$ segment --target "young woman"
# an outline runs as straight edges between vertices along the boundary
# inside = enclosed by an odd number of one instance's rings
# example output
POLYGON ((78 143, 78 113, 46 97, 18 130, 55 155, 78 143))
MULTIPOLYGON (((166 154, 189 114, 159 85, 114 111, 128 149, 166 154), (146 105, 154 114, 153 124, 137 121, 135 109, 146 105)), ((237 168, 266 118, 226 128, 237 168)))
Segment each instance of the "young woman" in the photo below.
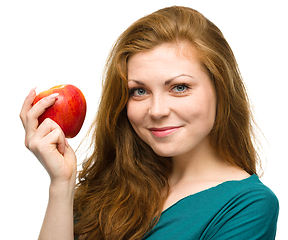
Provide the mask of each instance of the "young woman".
POLYGON ((66 140, 62 131, 56 123, 47 118, 39 127, 37 117, 57 100, 56 94, 45 98, 32 107, 35 91, 31 91, 24 103, 20 114, 26 133, 25 144, 33 152, 49 173, 51 180, 48 205, 39 239, 138 239, 152 240, 157 239, 236 239, 275 239, 278 212, 278 202, 274 193, 260 182, 256 169, 258 158, 253 142, 252 116, 247 96, 234 55, 220 30, 211 22, 198 12, 189 8, 175 6, 162 9, 135 22, 120 36, 111 52, 107 62, 102 96, 97 116, 91 129, 93 133, 91 147, 95 151, 83 162, 83 170, 79 172, 77 185, 75 191, 76 173, 76 156, 66 140))

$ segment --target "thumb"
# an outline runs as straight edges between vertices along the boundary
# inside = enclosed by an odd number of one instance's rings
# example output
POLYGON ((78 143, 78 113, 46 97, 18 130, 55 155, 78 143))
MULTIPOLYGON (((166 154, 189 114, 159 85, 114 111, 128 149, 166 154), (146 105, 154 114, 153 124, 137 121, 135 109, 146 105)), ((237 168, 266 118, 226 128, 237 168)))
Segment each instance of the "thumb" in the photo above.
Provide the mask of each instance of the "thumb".
POLYGON ((65 137, 65 147, 64 158, 66 159, 67 163, 68 164, 69 164, 71 168, 76 168, 74 169, 76 172, 77 166, 77 161, 75 153, 71 146, 69 145, 67 140, 65 137))

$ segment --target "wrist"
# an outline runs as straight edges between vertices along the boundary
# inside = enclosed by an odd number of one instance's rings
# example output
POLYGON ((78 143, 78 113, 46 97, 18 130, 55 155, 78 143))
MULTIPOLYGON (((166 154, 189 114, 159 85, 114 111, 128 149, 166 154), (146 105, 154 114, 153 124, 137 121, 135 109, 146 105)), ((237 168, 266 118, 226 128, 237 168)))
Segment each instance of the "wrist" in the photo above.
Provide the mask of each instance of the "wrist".
POLYGON ((75 190, 76 180, 76 171, 73 173, 72 173, 70 177, 66 179, 58 178, 51 178, 50 187, 51 190, 59 191, 57 190, 64 191, 62 190, 66 191, 68 190, 73 191, 75 190))
POLYGON ((49 189, 49 198, 56 198, 58 199, 71 201, 73 204, 75 189, 75 182, 74 184, 70 182, 60 182, 62 183, 56 182, 51 182, 49 189))

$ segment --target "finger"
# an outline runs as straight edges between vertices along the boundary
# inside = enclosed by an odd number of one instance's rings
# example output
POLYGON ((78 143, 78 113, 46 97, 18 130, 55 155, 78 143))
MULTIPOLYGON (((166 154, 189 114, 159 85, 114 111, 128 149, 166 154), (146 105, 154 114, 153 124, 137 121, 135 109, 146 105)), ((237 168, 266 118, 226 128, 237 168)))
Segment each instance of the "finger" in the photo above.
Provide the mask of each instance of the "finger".
POLYGON ((36 96, 36 92, 35 91, 36 87, 34 88, 30 91, 23 104, 20 112, 20 118, 25 129, 26 121, 26 115, 27 113, 32 107, 33 102, 36 96))
POLYGON ((67 163, 70 167, 72 170, 73 168, 76 173, 77 169, 77 161, 74 150, 72 148, 68 143, 67 141, 67 147, 66 145, 64 157, 67 161, 67 163))
POLYGON ((55 146, 62 155, 64 155, 66 142, 65 139, 66 139, 64 134, 62 130, 58 124, 54 121, 48 118, 43 121, 43 122, 38 128, 33 137, 34 141, 38 141, 38 140, 47 138, 50 139, 46 142, 50 144, 50 146, 54 144, 55 146), (49 137, 47 136, 50 135, 49 137))
POLYGON ((65 151, 65 137, 62 130, 59 128, 55 128, 48 134, 43 138, 44 141, 48 141, 46 142, 49 143, 50 147, 50 151, 54 151, 57 149, 59 153, 63 155, 64 157, 65 151))
POLYGON ((28 137, 28 138, 34 134, 38 126, 38 117, 42 114, 44 113, 45 109, 49 107, 55 103, 56 99, 56 97, 60 94, 58 93, 54 93, 40 100, 27 112, 26 117, 26 122, 25 126, 26 132, 26 137, 28 137))

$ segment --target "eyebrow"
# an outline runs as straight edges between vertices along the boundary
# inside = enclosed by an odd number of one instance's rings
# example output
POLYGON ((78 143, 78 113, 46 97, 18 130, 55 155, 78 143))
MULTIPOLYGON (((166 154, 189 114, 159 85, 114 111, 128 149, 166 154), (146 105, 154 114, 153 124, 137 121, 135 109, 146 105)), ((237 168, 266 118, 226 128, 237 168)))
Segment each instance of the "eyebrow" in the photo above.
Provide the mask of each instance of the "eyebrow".
MULTIPOLYGON (((182 74, 178 75, 172 78, 165 81, 164 85, 168 85, 169 84, 174 80, 177 78, 184 76, 188 77, 193 78, 191 75, 185 74, 182 74)), ((128 79, 128 81, 133 81, 139 85, 144 86, 146 86, 145 83, 144 83, 141 81, 132 79, 128 79)))

